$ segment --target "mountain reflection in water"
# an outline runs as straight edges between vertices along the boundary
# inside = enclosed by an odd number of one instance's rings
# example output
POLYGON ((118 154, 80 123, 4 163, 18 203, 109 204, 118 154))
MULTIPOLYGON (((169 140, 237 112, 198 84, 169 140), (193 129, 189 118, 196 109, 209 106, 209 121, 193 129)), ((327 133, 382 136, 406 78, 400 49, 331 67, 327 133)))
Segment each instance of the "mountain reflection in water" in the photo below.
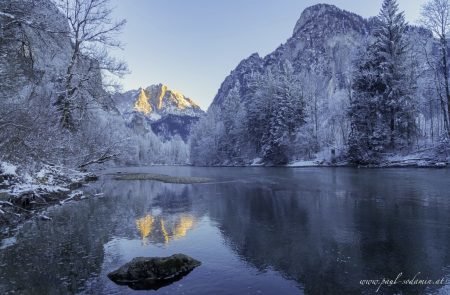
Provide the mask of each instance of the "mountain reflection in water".
MULTIPOLYGON (((0 294, 61 294, 74 293, 97 294, 134 294, 127 286, 116 286, 105 275, 137 256, 168 256, 175 253, 183 253, 201 261, 202 265, 180 281, 160 289, 155 294, 372 294, 377 290, 372 286, 362 286, 359 281, 367 279, 395 278, 400 272, 407 279, 420 272, 420 278, 450 279, 450 193, 448 184, 450 170, 386 169, 375 170, 353 169, 297 169, 153 167, 141 171, 179 176, 206 177, 216 179, 216 183, 186 185, 168 184, 149 181, 114 181, 106 176, 89 188, 95 192, 103 192, 105 196, 54 208, 47 214, 53 218, 52 222, 35 220, 24 225, 16 237, 16 242, 0 250, 0 294)), ((450 294, 450 286, 397 286, 381 287, 379 294, 450 294)), ((126 168, 132 173, 139 168, 126 168)))
POLYGON ((140 218, 136 220, 136 227, 140 234, 144 244, 148 244, 150 239, 153 243, 163 243, 168 244, 171 240, 175 240, 180 238, 185 237, 189 230, 193 229, 196 223, 195 217, 190 215, 184 214, 172 216, 165 218, 160 215, 154 217, 150 213, 144 217, 140 218))

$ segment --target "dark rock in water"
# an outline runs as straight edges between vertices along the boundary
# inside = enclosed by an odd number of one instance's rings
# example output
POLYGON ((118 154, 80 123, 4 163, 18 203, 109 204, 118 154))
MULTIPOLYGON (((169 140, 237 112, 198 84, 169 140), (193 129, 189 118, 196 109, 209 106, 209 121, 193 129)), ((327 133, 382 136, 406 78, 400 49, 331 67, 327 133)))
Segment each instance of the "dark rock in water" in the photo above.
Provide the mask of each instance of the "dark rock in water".
POLYGON ((117 284, 122 285, 127 285, 131 288, 137 290, 156 290, 179 280, 195 268, 201 265, 201 262, 183 254, 175 254, 169 257, 139 257, 135 258, 130 262, 124 265, 115 271, 108 274, 108 277, 117 284))

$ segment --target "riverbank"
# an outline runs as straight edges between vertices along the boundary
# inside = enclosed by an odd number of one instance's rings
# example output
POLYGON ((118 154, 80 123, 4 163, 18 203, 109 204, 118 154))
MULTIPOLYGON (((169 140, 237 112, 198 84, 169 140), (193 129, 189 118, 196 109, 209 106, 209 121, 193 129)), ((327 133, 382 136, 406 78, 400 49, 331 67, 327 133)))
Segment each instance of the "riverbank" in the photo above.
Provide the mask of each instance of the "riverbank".
POLYGON ((324 161, 325 162, 317 161, 300 161, 289 164, 285 166, 281 166, 279 167, 294 168, 311 168, 315 167, 334 168, 344 167, 351 168, 415 168, 426 168, 439 169, 446 168, 450 167, 450 164, 446 162, 441 162, 409 159, 395 161, 385 162, 379 164, 361 165, 355 165, 343 162, 334 164, 324 161))
POLYGON ((196 167, 238 167, 244 168, 248 167, 277 168, 321 168, 319 167, 328 168, 431 168, 435 169, 450 168, 450 162, 423 158, 407 158, 397 159, 393 158, 392 160, 386 160, 377 164, 359 165, 350 163, 347 161, 342 161, 333 163, 329 160, 324 159, 304 160, 295 161, 285 165, 277 165, 262 163, 254 164, 254 163, 246 165, 238 164, 234 165, 230 164, 224 165, 200 166, 191 166, 196 167))
POLYGON ((403 155, 399 154, 386 154, 384 158, 377 163, 364 165, 355 165, 345 160, 339 161, 334 161, 326 157, 319 158, 307 161, 299 161, 293 162, 285 166, 294 168, 299 167, 345 167, 368 168, 443 168, 450 167, 450 156, 445 152, 438 152, 433 148, 431 149, 427 149, 403 155))
POLYGON ((92 173, 70 169, 66 167, 46 164, 41 166, 35 173, 24 171, 18 166, 5 162, 0 162, 0 238, 9 236, 14 229, 23 222, 32 218, 39 218, 45 220, 51 220, 43 212, 48 207, 54 205, 60 205, 72 201, 81 200, 88 197, 82 191, 78 190, 84 184, 88 182, 97 180, 97 176, 92 173))

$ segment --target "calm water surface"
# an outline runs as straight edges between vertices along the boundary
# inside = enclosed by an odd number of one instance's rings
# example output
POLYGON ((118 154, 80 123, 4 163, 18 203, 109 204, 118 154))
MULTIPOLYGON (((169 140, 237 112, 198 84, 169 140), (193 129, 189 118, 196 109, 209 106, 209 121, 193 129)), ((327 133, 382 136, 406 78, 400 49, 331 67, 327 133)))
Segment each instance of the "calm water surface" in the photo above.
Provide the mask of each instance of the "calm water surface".
POLYGON ((447 285, 429 286, 383 285, 377 294, 450 294, 450 170, 407 169, 367 170, 341 168, 335 169, 227 168, 152 167, 114 169, 125 172, 151 172, 174 175, 208 177, 214 179, 214 183, 189 185, 167 184, 150 181, 114 181, 106 172, 99 182, 91 185, 88 190, 105 193, 101 197, 51 208, 48 213, 54 221, 32 221, 25 224, 14 238, 0 243, 0 294, 6 294, 129 294, 140 293, 123 286, 116 286, 105 275, 137 256, 166 256, 181 252, 200 260, 203 264, 183 279, 159 290, 141 293, 161 294, 375 294, 377 286, 361 286, 360 280, 389 278, 394 279, 401 272, 405 278, 417 277, 424 279, 447 279, 447 285))

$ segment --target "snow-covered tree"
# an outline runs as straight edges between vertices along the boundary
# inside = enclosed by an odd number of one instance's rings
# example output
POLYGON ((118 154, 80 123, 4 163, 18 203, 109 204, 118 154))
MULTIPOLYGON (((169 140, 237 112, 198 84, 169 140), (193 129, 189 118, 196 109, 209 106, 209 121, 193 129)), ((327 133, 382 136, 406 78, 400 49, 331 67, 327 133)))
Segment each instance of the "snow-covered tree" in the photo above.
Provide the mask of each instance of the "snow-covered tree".
POLYGON ((286 164, 291 156, 293 144, 299 127, 305 123, 305 102, 299 77, 295 74, 291 65, 287 62, 280 66, 276 73, 269 71, 265 74, 257 78, 257 90, 252 98, 247 110, 248 119, 247 124, 249 133, 248 136, 255 145, 257 154, 267 163, 278 164, 286 164))
POLYGON ((443 115, 444 126, 448 136, 450 136, 450 129, 449 125, 450 113, 450 94, 449 75, 448 52, 448 38, 450 30, 450 0, 431 0, 423 6, 421 23, 427 28, 432 31, 434 35, 439 41, 439 50, 437 62, 432 61, 433 56, 429 57, 429 54, 427 53, 428 62, 434 72, 434 77, 443 115))
POLYGON ((67 19, 69 25, 67 34, 73 42, 71 56, 63 82, 62 90, 56 103, 61 114, 61 123, 64 128, 69 129, 76 129, 74 114, 76 112, 81 119, 87 110, 93 102, 97 103, 101 102, 101 93, 91 93, 96 90, 91 88, 92 80, 100 80, 100 85, 102 82, 101 71, 106 71, 110 73, 120 75, 125 73, 127 69, 125 64, 116 60, 108 55, 108 49, 121 46, 119 42, 113 37, 122 29, 126 22, 125 20, 117 21, 112 20, 112 12, 111 5, 109 0, 56 0, 55 2, 67 19))
POLYGON ((218 119, 223 123, 223 131, 219 139, 218 158, 222 159, 226 162, 234 163, 241 162, 242 145, 244 144, 241 139, 242 131, 242 121, 237 118, 238 114, 241 118, 246 116, 241 112, 246 112, 242 105, 238 89, 235 87, 230 92, 223 102, 223 106, 220 110, 216 110, 217 114, 216 115, 218 119))
POLYGON ((219 148, 219 139, 222 135, 223 131, 223 124, 216 119, 216 110, 210 109, 207 115, 201 118, 191 132, 190 147, 191 152, 190 157, 192 163, 196 165, 210 165, 219 164, 218 154, 219 148))
POLYGON ((376 160, 380 152, 383 152, 388 140, 388 127, 383 117, 383 109, 379 106, 382 99, 382 94, 386 91, 386 86, 378 69, 380 61, 376 54, 376 48, 372 45, 362 52, 356 63, 353 81, 353 89, 354 93, 349 110, 349 115, 351 119, 351 131, 348 146, 348 156, 352 162, 366 164, 376 160))
POLYGON ((238 90, 239 85, 231 89, 223 101, 221 107, 214 106, 209 109, 207 116, 201 119, 192 133, 191 142, 191 158, 193 163, 202 165, 221 164, 233 165, 240 164, 247 164, 255 158, 261 158, 266 164, 284 164, 288 162, 294 152, 294 143, 300 126, 304 125, 306 114, 301 81, 290 64, 287 62, 280 65, 275 72, 269 71, 263 74, 256 74, 252 77, 251 86, 252 90, 244 100, 238 90))
POLYGON ((411 80, 408 74, 407 63, 409 44, 408 44, 405 32, 407 25, 403 12, 399 12, 398 4, 396 0, 385 0, 378 18, 380 22, 379 26, 375 34, 376 39, 375 46, 376 53, 380 60, 379 66, 382 73, 381 77, 386 87, 382 95, 382 103, 380 106, 389 125, 389 146, 391 149, 400 148, 411 145, 414 136, 416 131, 415 120, 415 105, 412 97, 413 91, 416 87, 415 82, 411 80))
POLYGON ((392 151, 411 146, 416 133, 416 108, 413 96, 416 81, 408 75, 407 63, 408 51, 408 44, 405 33, 406 25, 403 13, 399 11, 397 2, 393 0, 384 0, 378 19, 378 27, 375 33, 375 42, 369 45, 357 62, 354 78, 353 87, 354 93, 349 112, 352 130, 349 141, 349 155, 351 160, 358 163, 376 161, 385 151, 392 151))

